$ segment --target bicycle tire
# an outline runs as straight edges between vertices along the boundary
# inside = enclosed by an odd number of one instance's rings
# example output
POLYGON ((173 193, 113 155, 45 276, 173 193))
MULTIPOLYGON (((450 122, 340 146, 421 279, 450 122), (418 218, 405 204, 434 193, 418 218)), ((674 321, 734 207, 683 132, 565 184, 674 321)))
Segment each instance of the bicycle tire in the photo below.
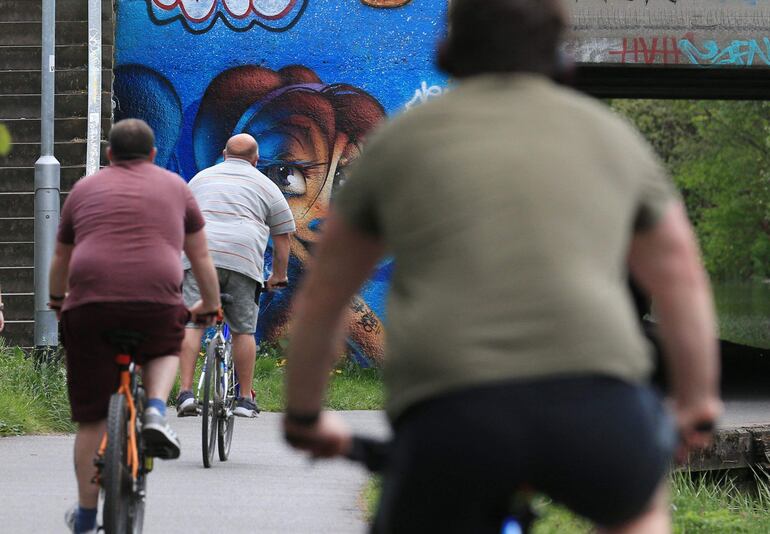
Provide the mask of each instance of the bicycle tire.
POLYGON ((222 399, 221 410, 221 416, 218 422, 218 451, 220 461, 227 461, 230 453, 235 422, 235 417, 233 412, 236 403, 234 369, 231 354, 232 347, 228 342, 223 348, 223 353, 221 362, 217 362, 217 383, 221 393, 220 398, 222 399), (223 371, 227 376, 227 390, 225 392, 223 371))
POLYGON ((147 463, 141 436, 141 415, 145 411, 146 394, 143 386, 139 385, 135 388, 134 399, 137 416, 136 427, 136 434, 139 466, 138 473, 138 478, 131 494, 131 502, 129 511, 131 530, 131 534, 142 534, 145 511, 145 497, 147 477, 147 463))
POLYGON ((129 514, 132 486, 131 475, 127 466, 127 444, 128 410, 125 395, 116 392, 110 398, 107 422, 107 444, 104 460, 104 474, 102 478, 102 485, 104 490, 103 527, 107 534, 127 534, 129 530, 130 519, 129 514))
POLYGON ((216 350, 218 342, 216 337, 209 342, 206 352, 206 358, 204 364, 204 373, 202 408, 202 457, 204 467, 210 468, 213 462, 214 454, 217 442, 218 428, 217 422, 218 418, 217 414, 218 408, 216 400, 215 383, 216 350))

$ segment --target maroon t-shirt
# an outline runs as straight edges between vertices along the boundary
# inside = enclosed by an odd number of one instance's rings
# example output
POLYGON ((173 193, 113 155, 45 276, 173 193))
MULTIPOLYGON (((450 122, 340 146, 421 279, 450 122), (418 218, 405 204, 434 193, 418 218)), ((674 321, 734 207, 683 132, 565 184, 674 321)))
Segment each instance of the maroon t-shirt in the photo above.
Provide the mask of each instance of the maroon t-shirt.
POLYGON ((60 243, 75 244, 69 266, 68 293, 63 310, 94 302, 149 302, 175 305, 182 302, 180 289, 183 278, 181 255, 186 234, 197 232, 203 228, 204 220, 191 192, 182 178, 147 161, 134 160, 113 165, 79 181, 72 189, 63 207, 58 235, 60 243))

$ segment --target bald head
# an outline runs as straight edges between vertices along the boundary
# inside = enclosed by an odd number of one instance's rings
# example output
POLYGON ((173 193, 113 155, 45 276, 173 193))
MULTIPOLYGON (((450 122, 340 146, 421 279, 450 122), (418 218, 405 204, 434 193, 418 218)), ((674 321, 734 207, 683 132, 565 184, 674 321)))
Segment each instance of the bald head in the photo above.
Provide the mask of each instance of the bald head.
POLYGON ((108 154, 111 161, 123 161, 137 159, 146 159, 151 160, 154 156, 155 150, 154 146, 155 140, 153 131, 148 124, 139 119, 124 119, 114 124, 109 135, 109 143, 108 154))
POLYGON ((226 145, 224 152, 225 158, 232 157, 246 160, 255 165, 258 159, 258 145, 256 140, 249 134, 242 133, 234 136, 229 139, 226 145))

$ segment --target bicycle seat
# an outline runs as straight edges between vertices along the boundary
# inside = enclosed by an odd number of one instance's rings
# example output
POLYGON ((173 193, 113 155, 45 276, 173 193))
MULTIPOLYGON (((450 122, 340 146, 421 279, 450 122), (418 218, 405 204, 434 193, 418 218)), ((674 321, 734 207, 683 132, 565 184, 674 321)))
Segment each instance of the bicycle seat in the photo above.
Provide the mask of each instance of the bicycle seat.
POLYGON ((134 354, 137 348, 145 338, 145 335, 139 332, 128 330, 118 329, 107 331, 104 336, 108 342, 121 352, 128 354, 134 354))

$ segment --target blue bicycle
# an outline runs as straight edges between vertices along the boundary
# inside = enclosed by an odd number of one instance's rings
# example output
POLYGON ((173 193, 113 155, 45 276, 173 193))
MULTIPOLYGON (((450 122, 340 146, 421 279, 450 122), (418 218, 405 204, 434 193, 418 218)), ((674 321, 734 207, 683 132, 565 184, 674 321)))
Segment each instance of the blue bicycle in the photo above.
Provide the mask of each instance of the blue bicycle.
MULTIPOLYGON (((222 308, 218 312, 213 336, 206 341, 205 359, 198 385, 198 391, 196 397, 199 401, 199 411, 202 416, 202 457, 204 467, 209 468, 213 462, 215 449, 218 449, 220 461, 226 461, 230 455, 235 420, 234 411, 238 393, 238 386, 232 354, 232 339, 228 325, 224 321, 222 308)), ((233 298, 223 293, 220 298, 224 304, 230 302, 233 298)))

